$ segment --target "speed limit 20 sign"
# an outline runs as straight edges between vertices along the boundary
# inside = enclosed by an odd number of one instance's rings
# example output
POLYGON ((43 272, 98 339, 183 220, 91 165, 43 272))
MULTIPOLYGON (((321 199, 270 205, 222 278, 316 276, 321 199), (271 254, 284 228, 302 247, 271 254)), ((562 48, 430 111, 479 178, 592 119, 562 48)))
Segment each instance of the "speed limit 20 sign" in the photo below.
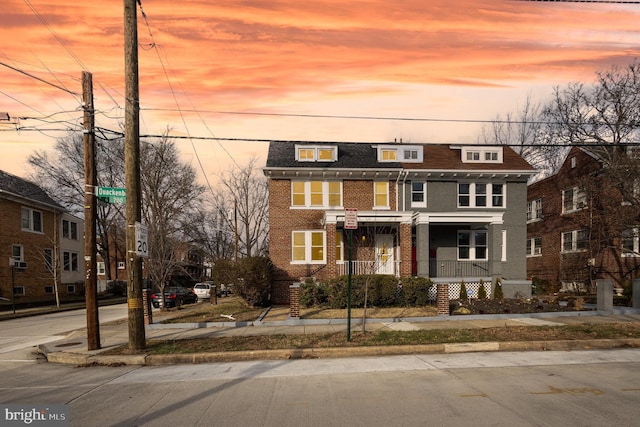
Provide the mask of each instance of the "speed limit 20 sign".
POLYGON ((136 222, 135 225, 136 255, 140 257, 148 257, 148 227, 140 222, 136 222))

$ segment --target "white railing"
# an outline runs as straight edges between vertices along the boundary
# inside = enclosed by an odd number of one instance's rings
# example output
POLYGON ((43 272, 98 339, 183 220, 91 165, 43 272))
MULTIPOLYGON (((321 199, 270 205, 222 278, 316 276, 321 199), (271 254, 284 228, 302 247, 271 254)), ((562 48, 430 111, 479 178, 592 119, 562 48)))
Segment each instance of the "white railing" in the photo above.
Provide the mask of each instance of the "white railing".
MULTIPOLYGON (((399 277, 399 261, 392 262, 388 261, 382 265, 379 261, 372 260, 370 261, 351 261, 352 268, 351 275, 378 274, 391 274, 399 277)), ((350 261, 337 261, 337 267, 338 275, 345 275, 349 274, 348 265, 350 261)))

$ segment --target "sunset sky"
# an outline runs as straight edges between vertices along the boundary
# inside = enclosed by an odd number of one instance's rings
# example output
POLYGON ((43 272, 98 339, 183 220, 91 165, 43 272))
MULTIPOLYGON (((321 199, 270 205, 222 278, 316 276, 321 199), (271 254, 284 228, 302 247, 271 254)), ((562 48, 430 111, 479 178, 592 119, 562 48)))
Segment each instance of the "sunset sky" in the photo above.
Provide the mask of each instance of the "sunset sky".
MULTIPOLYGON (((263 166, 268 143, 214 140, 218 138, 383 142, 398 139, 411 142, 475 143, 483 122, 519 109, 528 95, 540 102, 547 100, 553 87, 577 81, 593 84, 596 72, 635 61, 640 51, 640 5, 492 0, 350 0, 298 1, 284 0, 141 0, 143 14, 138 14, 141 121, 142 135, 158 135, 169 129, 172 135, 212 139, 176 140, 184 159, 210 180, 234 162, 243 167, 253 155, 263 166)), ((81 97, 67 92, 81 93, 81 71, 93 73, 97 127, 119 131, 124 119, 124 91, 123 2, 111 0, 4 0, 0 20, 0 169, 25 177, 31 172, 25 160, 35 150, 50 150, 64 129, 82 127, 81 97), (12 124, 1 120, 4 112, 12 116, 12 124)))

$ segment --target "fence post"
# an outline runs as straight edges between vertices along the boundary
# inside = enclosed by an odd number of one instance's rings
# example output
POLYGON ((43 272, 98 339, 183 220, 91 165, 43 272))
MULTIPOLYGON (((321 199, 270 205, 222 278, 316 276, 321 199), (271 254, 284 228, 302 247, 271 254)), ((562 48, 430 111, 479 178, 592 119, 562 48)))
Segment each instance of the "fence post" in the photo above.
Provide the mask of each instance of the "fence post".
POLYGON ((613 283, 611 279, 600 279, 596 280, 597 292, 597 311, 613 311, 613 283))
POLYGON ((632 307, 635 308, 640 308, 640 279, 633 279, 632 284, 632 307))
POLYGON ((449 302, 450 304, 449 295, 449 284, 443 283, 439 283, 437 286, 437 314, 440 316, 450 316, 449 302))

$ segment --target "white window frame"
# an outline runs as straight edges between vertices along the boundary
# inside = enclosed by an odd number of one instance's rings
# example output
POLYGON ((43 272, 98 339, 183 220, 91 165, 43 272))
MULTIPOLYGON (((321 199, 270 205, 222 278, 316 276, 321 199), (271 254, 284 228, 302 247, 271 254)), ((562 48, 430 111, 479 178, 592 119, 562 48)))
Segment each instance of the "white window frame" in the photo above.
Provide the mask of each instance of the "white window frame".
POLYGON ((488 260, 489 249, 488 230, 458 230, 456 243, 457 249, 457 260, 460 261, 488 260), (469 236, 469 245, 460 245, 460 235, 464 234, 469 236), (480 234, 484 234, 485 245, 478 245, 475 238, 480 234), (466 258, 460 256, 460 248, 468 248, 468 257, 466 258), (477 257, 477 248, 484 248, 485 256, 483 257, 477 257))
POLYGON ((295 145, 295 160, 299 162, 333 162, 337 161, 337 146, 321 146, 299 145, 295 145), (320 158, 321 156, 321 152, 331 152, 331 158, 329 159, 320 158), (307 150, 311 152, 311 157, 304 157, 300 156, 301 151, 305 151, 307 150))
POLYGON ((54 286, 50 285, 48 285, 44 287, 44 293, 47 294, 54 294, 54 286))
POLYGON ((12 247, 12 257, 14 261, 23 262, 24 260, 24 249, 23 245, 17 244, 13 244, 12 247), (15 252, 17 251, 18 253, 15 252))
POLYGON ((527 257, 533 257, 542 256, 542 238, 540 237, 533 237, 535 238, 531 238, 527 239, 527 257))
POLYGON ((427 207, 427 183, 423 181, 412 181, 410 185, 411 199, 410 197, 411 203, 411 207, 416 207, 423 208, 427 207), (414 201, 414 194, 422 194, 423 201, 414 201), (418 185, 422 187, 420 191, 414 191, 414 185, 418 185))
POLYGON ((345 258, 344 253, 345 246, 344 241, 344 237, 343 230, 339 229, 337 230, 336 231, 336 261, 344 261, 345 258))
POLYGON ((42 211, 40 211, 25 207, 22 207, 21 214, 22 231, 28 231, 38 233, 43 233, 44 228, 43 219, 43 215, 42 211), (39 229, 37 229, 36 224, 35 217, 39 215, 39 229), (28 221, 28 224, 24 223, 28 221))
POLYGON ((117 269, 120 270, 124 270, 126 268, 126 264, 125 261, 119 261, 117 265, 117 269))
POLYGON ((96 264, 96 274, 99 275, 105 275, 106 273, 106 266, 104 261, 98 261, 96 264))
POLYGON ((67 293, 70 294, 75 294, 76 292, 76 288, 74 284, 68 284, 67 287, 67 293))
POLYGON ((291 234, 291 264, 326 264, 326 232, 323 230, 293 230, 291 234), (312 242, 314 234, 321 234, 323 243, 322 252, 322 259, 312 259, 313 255, 313 249, 312 242), (304 259, 294 259, 294 250, 295 246, 294 243, 296 235, 304 235, 304 248, 305 254, 304 259))
POLYGON ((373 180, 373 209, 390 209, 390 198, 389 181, 377 181, 373 180), (378 184, 385 184, 385 192, 384 194, 386 198, 386 204, 382 205, 382 204, 378 205, 378 195, 383 193, 377 193, 378 184))
POLYGON ((532 200, 527 203, 527 222, 533 222, 542 220, 543 217, 542 198, 537 198, 539 199, 532 200))
POLYGON ((501 182, 458 182, 457 188, 458 192, 457 198, 458 208, 480 208, 500 209, 506 207, 506 184, 501 182), (461 185, 469 185, 469 193, 460 193, 461 185), (478 185, 485 185, 486 193, 477 193, 478 185), (494 197, 502 197, 502 204, 494 206, 494 197), (461 204, 461 197, 469 197, 469 204, 465 205, 461 204), (494 186, 501 186, 503 192, 494 194, 494 186), (478 197, 485 197, 485 205, 477 204, 478 197))
POLYGON ((579 187, 572 187, 562 191, 562 213, 564 214, 577 212, 578 211, 587 208, 587 204, 586 195, 579 187), (571 206, 567 206, 568 202, 567 197, 571 193, 571 206))
POLYGON ((463 147, 461 151, 461 159, 463 163, 503 163, 503 147, 463 147))
POLYGON ((621 238, 621 252, 623 257, 640 257, 640 231, 638 227, 634 227, 634 228, 623 231, 621 238), (630 241, 631 245, 628 244, 630 241))
POLYGON ((17 296, 25 296, 25 287, 23 286, 17 285, 13 287, 14 295, 17 296))
POLYGON ((294 209, 306 209, 310 208, 317 209, 340 209, 343 205, 343 181, 332 181, 310 180, 301 181, 299 180, 292 180, 290 189, 291 193, 291 202, 290 207, 294 209), (304 195, 305 201, 304 205, 294 205, 294 183, 303 184, 304 186, 304 195), (322 204, 312 204, 312 183, 322 183, 322 204), (340 199, 338 205, 330 205, 330 191, 331 185, 336 183, 339 185, 339 195, 340 199))
POLYGON ((571 253, 584 252, 588 249, 588 237, 586 229, 581 229, 579 230, 574 230, 561 233, 561 253, 571 253), (570 237, 571 248, 565 248, 567 241, 567 237, 570 237), (587 247, 581 248, 579 246, 579 242, 583 242, 587 247), (585 234, 584 238, 581 240, 578 239, 581 234, 585 234))

